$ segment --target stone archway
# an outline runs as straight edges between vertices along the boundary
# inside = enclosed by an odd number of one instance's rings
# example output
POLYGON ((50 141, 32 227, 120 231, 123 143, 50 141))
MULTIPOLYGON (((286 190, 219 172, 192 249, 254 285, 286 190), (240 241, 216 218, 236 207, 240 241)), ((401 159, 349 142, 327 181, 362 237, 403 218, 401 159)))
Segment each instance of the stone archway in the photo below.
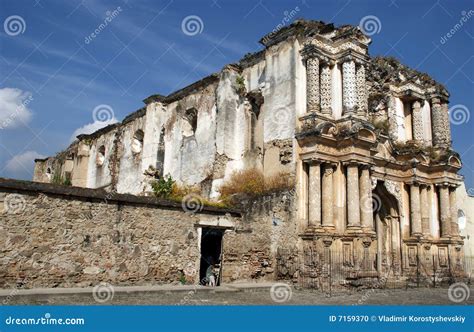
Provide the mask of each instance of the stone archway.
POLYGON ((379 182, 372 193, 374 202, 374 218, 377 236, 377 267, 380 277, 386 278, 401 275, 401 241, 400 218, 398 202, 397 198, 388 191, 383 182, 379 182))

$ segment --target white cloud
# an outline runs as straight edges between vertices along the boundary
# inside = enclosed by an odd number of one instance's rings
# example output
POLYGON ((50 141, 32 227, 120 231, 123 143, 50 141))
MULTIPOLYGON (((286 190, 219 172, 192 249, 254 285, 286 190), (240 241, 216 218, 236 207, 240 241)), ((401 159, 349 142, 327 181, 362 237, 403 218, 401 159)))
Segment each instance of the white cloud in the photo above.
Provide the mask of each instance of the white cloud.
POLYGON ((71 142, 75 140, 78 135, 83 134, 90 134, 102 128, 107 126, 118 122, 118 121, 114 116, 113 118, 105 121, 95 121, 92 123, 86 125, 75 130, 70 139, 71 142))
POLYGON ((22 91, 22 90, 14 88, 0 88, 0 129, 17 127, 23 123, 27 123, 31 118, 32 114, 28 106, 33 100, 31 93, 22 91))
POLYGON ((30 150, 15 156, 11 159, 6 162, 5 169, 13 174, 23 174, 26 170, 33 175, 34 163, 34 159, 41 159, 46 157, 35 151, 30 150))

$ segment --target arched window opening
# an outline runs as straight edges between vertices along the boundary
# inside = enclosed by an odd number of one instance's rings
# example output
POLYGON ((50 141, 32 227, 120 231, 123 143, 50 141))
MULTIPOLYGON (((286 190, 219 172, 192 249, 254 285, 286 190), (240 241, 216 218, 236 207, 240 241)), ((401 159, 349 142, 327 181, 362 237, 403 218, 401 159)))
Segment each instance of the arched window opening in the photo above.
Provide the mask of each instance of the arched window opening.
POLYGON ((194 135, 197 129, 198 113, 197 109, 193 108, 187 109, 184 115, 184 119, 186 120, 183 126, 183 134, 186 136, 190 136, 194 135))
POLYGON ((106 153, 105 146, 103 145, 101 146, 100 146, 97 152, 96 163, 99 167, 103 165, 105 161, 105 151, 106 153))
POLYGON ((157 159, 156 168, 160 177, 164 176, 163 175, 164 169, 165 149, 165 141, 164 143, 165 135, 165 130, 163 127, 160 132, 159 142, 158 144, 157 159))
POLYGON ((132 140, 132 144, 131 149, 134 154, 137 154, 141 152, 143 148, 144 132, 140 129, 136 131, 132 140))
POLYGON ((263 103, 263 96, 258 92, 251 92, 247 94, 247 110, 246 114, 247 118, 247 146, 248 150, 252 150, 257 148, 259 144, 257 137, 258 137, 258 125, 261 106, 263 103))

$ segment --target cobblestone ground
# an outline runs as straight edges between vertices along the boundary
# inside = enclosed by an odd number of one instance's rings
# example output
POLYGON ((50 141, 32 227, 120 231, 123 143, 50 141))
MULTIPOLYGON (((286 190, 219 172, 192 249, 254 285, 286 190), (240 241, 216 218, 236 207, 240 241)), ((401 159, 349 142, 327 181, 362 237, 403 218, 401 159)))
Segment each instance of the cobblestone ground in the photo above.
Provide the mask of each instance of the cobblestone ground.
POLYGON ((471 295, 464 301, 457 303, 450 301, 447 288, 426 289, 422 288, 418 289, 376 290, 366 290, 350 292, 336 292, 330 295, 319 291, 301 290, 291 289, 291 298, 288 293, 277 295, 273 294, 273 298, 277 297, 277 302, 273 300, 270 289, 262 289, 239 291, 219 291, 217 287, 215 291, 160 292, 153 292, 115 293, 112 298, 99 304, 91 294, 57 295, 44 295, 12 296, 5 303, 5 298, 0 298, 0 303, 11 304, 43 304, 47 305, 62 304, 96 304, 119 305, 229 305, 247 304, 252 305, 271 305, 275 304, 296 305, 354 305, 358 304, 405 305, 427 304, 432 305, 453 305, 457 304, 464 305, 474 305, 474 289, 471 289, 471 295))

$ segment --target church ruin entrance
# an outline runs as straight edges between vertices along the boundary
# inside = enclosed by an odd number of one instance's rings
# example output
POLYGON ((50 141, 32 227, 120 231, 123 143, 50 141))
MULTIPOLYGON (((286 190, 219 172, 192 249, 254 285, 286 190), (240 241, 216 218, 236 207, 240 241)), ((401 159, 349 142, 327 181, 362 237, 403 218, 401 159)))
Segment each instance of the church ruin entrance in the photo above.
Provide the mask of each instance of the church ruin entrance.
POLYGON ((213 269, 216 280, 216 286, 220 285, 220 280, 222 261, 222 242, 224 230, 213 228, 202 228, 201 243, 200 271, 200 283, 204 285, 206 284, 206 273, 210 265, 214 264, 215 268, 213 269))
POLYGON ((373 193, 374 203, 374 217, 377 235, 377 269, 381 277, 399 276, 401 273, 401 244, 400 223, 398 203, 397 199, 386 189, 383 183, 379 181, 373 193))

